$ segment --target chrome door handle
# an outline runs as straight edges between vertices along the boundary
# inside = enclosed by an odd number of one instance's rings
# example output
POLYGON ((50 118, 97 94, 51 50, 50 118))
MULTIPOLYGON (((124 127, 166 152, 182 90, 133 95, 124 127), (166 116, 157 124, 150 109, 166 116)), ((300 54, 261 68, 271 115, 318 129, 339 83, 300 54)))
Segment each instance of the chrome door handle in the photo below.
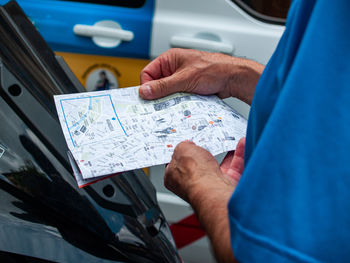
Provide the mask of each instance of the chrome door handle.
POLYGON ((89 37, 102 37, 113 38, 124 41, 129 41, 133 40, 134 36, 133 32, 121 29, 114 29, 106 27, 98 26, 92 26, 86 25, 78 24, 74 26, 73 30, 76 35, 84 36, 89 37))
POLYGON ((96 45, 103 47, 114 47, 120 44, 121 41, 132 41, 134 37, 134 32, 122 29, 120 25, 113 21, 100 21, 93 25, 76 24, 73 28, 73 32, 77 35, 87 37, 91 37, 96 45))

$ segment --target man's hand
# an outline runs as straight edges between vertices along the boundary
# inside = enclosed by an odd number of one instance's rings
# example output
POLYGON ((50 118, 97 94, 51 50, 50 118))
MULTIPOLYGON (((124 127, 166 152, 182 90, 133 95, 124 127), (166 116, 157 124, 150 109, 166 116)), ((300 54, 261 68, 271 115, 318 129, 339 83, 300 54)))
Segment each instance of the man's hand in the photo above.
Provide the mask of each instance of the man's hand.
MULTIPOLYGON (((166 166, 164 181, 165 186, 171 191, 183 199, 191 203, 192 199, 200 188, 202 188, 202 184, 213 181, 226 179, 222 175, 219 165, 215 158, 207 151, 191 142, 182 142, 176 147, 171 162, 166 166)), ((227 182, 228 186, 231 183, 227 182)))
POLYGON ((237 146, 235 151, 232 151, 228 153, 222 162, 220 166, 221 171, 227 176, 231 178, 236 182, 237 182, 237 184, 240 179, 244 169, 244 162, 245 142, 245 138, 241 138, 237 146))
POLYGON ((236 97, 250 104, 258 80, 264 68, 261 64, 247 59, 237 58, 218 53, 211 53, 194 50, 180 49, 170 49, 148 64, 141 73, 141 79, 140 96, 145 99, 156 99, 178 92, 185 92, 206 95, 216 94, 221 98, 236 97))
MULTIPOLYGON (((229 200, 240 178, 244 168, 244 139, 238 143, 236 152, 228 154, 220 167, 215 158, 207 151, 191 142, 183 142, 176 147, 171 161, 165 171, 164 183, 167 188, 191 204, 210 239, 217 258, 219 262, 233 262, 234 259, 230 243, 230 237, 227 206, 229 200)), ((141 86, 139 90, 140 96, 145 99, 157 99, 178 92, 186 92, 204 95, 215 94, 222 98, 236 97, 250 104, 254 94, 255 87, 264 67, 257 62, 225 55, 192 50, 172 49, 161 55, 145 67, 141 74, 141 86)))
POLYGON ((243 137, 238 144, 235 153, 232 152, 228 154, 222 163, 221 168, 213 156, 207 151, 191 142, 185 142, 181 143, 176 147, 171 161, 166 168, 164 182, 166 187, 177 195, 190 203, 212 242, 214 251, 219 262, 234 262, 233 254, 231 249, 227 207, 228 202, 240 178, 244 168, 244 151, 245 141, 243 137))

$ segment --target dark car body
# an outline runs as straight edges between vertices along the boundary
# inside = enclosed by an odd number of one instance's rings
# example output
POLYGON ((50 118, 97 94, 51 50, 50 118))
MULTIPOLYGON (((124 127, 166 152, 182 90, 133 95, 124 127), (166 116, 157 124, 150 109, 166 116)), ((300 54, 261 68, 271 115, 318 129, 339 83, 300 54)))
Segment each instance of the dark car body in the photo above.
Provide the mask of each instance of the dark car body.
POLYGON ((52 96, 58 94, 84 91, 63 61, 54 54, 15 2, 11 2, 0 8, 0 31, 2 35, 0 42, 0 262, 181 262, 166 221, 158 205, 154 187, 142 170, 126 172, 81 189, 77 187, 67 156, 67 148, 56 115, 52 96))

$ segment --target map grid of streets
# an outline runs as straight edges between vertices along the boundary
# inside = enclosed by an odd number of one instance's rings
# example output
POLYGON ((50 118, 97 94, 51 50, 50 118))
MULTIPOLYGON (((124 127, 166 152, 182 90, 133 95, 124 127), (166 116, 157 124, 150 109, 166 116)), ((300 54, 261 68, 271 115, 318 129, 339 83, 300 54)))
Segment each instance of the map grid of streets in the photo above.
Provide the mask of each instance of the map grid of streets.
POLYGON ((60 95, 54 97, 60 122, 68 147, 81 175, 82 182, 125 171, 162 164, 168 163, 177 144, 185 140, 189 140, 206 149, 214 155, 235 149, 238 140, 245 135, 247 122, 245 119, 216 96, 203 96, 184 93, 178 93, 155 101, 144 101, 138 95, 138 87, 127 88, 102 91, 60 95))

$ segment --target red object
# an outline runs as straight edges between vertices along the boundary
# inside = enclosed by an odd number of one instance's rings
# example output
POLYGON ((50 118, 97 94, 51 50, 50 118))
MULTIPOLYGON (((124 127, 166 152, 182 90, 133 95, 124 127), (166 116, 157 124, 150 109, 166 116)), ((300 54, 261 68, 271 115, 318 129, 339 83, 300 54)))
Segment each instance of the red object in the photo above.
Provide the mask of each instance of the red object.
POLYGON ((98 179, 90 182, 83 185, 80 185, 79 188, 80 189, 92 184, 93 184, 100 181, 111 177, 122 173, 120 172, 115 174, 114 174, 98 179))
POLYGON ((174 238, 177 248, 180 249, 184 247, 205 236, 206 234, 204 230, 200 224, 195 214, 193 214, 189 216, 174 224, 170 225, 170 229, 174 238))

